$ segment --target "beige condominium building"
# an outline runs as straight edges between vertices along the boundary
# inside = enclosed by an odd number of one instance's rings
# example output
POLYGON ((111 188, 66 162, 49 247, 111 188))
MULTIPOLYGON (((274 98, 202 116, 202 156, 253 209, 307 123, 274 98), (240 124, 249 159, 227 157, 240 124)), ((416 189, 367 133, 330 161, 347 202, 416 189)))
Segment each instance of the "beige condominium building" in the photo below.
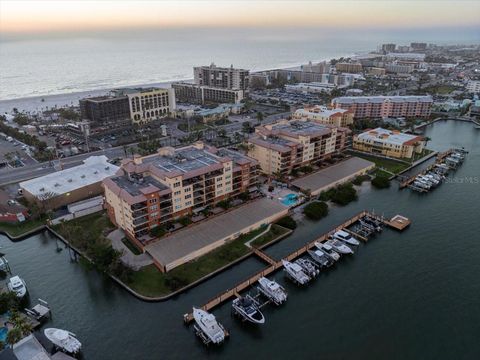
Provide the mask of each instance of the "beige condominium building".
POLYGON ((316 105, 314 106, 308 106, 302 109, 299 109, 294 112, 293 117, 294 119, 303 120, 313 121, 317 123, 334 125, 338 127, 346 127, 349 125, 353 124, 353 118, 354 114, 353 111, 344 109, 329 109, 324 106, 316 105))
POLYGON ((324 125, 309 121, 303 121, 295 120, 291 121, 283 120, 274 124, 261 126, 256 128, 256 132, 248 141, 248 155, 258 161, 263 172, 269 175, 284 175, 289 174, 292 170, 330 158, 334 155, 344 150, 347 145, 347 140, 350 133, 350 129, 337 127, 330 125, 324 125))
POLYGON ((152 239, 149 234, 153 228, 189 214, 197 213, 227 198, 234 197, 244 192, 254 189, 257 182, 257 161, 234 151, 209 147, 200 142, 192 145, 176 149, 169 147, 159 149, 158 153, 152 155, 123 160, 120 171, 117 175, 104 180, 105 200, 109 216, 113 223, 124 230, 131 239, 141 246, 152 239))
POLYGON ((332 107, 346 109, 353 111, 355 119, 368 118, 403 117, 407 117, 426 118, 430 116, 433 100, 431 96, 351 96, 349 97, 342 97, 334 98, 331 103, 332 107))
POLYGON ((138 123, 142 124, 158 118, 164 117, 172 113, 176 106, 175 103, 175 93, 173 89, 151 88, 147 88, 145 89, 134 89, 131 91, 125 91, 128 98, 131 119, 134 123, 138 123))
POLYGON ((353 148, 356 150, 389 157, 410 159, 417 153, 421 153, 425 146, 425 139, 421 136, 407 134, 397 131, 393 131, 381 128, 378 128, 366 131, 353 137, 353 148))
POLYGON ((249 84, 249 70, 236 68, 234 68, 232 64, 231 67, 218 67, 213 63, 209 66, 201 66, 193 68, 194 76, 194 81, 196 85, 219 88, 239 90, 248 90, 249 84))

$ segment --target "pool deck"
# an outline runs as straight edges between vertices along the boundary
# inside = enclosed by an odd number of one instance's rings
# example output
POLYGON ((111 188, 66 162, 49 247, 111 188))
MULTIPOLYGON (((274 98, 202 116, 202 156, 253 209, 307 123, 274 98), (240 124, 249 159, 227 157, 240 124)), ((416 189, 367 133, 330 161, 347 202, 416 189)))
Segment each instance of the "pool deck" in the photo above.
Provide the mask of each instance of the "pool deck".
POLYGON ((225 213, 178 231, 171 235, 161 239, 146 246, 145 249, 153 258, 155 265, 163 271, 168 271, 178 266, 205 254, 210 251, 220 246, 244 233, 247 233, 258 228, 262 225, 270 223, 284 216, 288 213, 288 208, 276 200, 265 198, 258 199, 260 200, 253 201, 225 213))
POLYGON ((375 167, 374 163, 357 157, 353 157, 334 165, 293 181, 292 184, 296 187, 303 190, 310 190, 312 195, 317 195, 324 191, 343 183, 347 182, 359 175, 364 174, 375 167))

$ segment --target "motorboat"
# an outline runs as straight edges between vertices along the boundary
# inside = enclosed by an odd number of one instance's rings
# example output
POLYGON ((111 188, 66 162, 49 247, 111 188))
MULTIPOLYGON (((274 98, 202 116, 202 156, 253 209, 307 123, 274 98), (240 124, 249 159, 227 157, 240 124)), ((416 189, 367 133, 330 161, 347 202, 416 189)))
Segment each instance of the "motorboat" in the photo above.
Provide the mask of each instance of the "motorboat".
POLYGON ((27 291, 27 289, 26 284, 24 280, 18 276, 14 276, 10 278, 8 282, 8 288, 11 292, 15 293, 18 298, 22 298, 26 295, 27 291))
POLYGON ((193 307, 193 317, 197 326, 205 336, 211 343, 218 344, 222 343, 225 339, 225 330, 220 323, 218 323, 214 315, 203 310, 193 307))
POLYGON ((339 230, 333 234, 333 238, 341 241, 353 246, 357 246, 361 243, 347 232, 343 230, 339 230))
POLYGON ((301 285, 304 285, 308 283, 311 279, 308 275, 306 275, 303 269, 300 265, 284 260, 282 260, 283 266, 286 273, 288 277, 289 277, 295 282, 301 285))
POLYGON ((301 266, 306 275, 307 275, 311 278, 315 278, 320 272, 318 268, 316 267, 314 263, 307 259, 300 258, 293 262, 301 266))
POLYGON ((279 284, 275 280, 270 280, 264 277, 262 277, 258 280, 259 286, 256 288, 263 294, 277 305, 284 303, 287 299, 287 293, 285 289, 279 284))
POLYGON ((8 261, 4 255, 0 253, 0 271, 7 272, 9 268, 8 263, 8 261))
POLYGON ((321 250, 316 249, 318 250, 308 250, 308 253, 314 261, 322 267, 330 267, 335 262, 330 257, 321 250))
POLYGON ((342 254, 352 254, 354 253, 352 249, 339 240, 336 239, 326 240, 326 244, 330 245, 334 250, 342 254))
POLYGON ((44 334, 54 345, 68 353, 73 354, 80 352, 82 346, 80 342, 76 337, 76 335, 66 330, 55 328, 47 328, 44 330, 44 334))
POLYGON ((334 261, 338 261, 340 258, 340 254, 333 249, 333 247, 327 244, 318 242, 316 242, 313 244, 317 247, 316 248, 322 251, 329 257, 334 261))
POLYGON ((247 296, 236 298, 232 303, 232 310, 237 314, 243 318, 243 319, 256 324, 265 324, 265 317, 259 309, 254 299, 249 295, 245 295, 247 296))

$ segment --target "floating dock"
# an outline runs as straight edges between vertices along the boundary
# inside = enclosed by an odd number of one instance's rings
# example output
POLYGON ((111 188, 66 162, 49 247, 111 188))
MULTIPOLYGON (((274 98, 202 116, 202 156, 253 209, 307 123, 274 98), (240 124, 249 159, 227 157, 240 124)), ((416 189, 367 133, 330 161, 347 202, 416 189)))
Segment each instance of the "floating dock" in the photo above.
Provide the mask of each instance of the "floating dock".
MULTIPOLYGON (((348 227, 355 223, 360 219, 366 216, 376 219, 385 225, 400 231, 404 230, 412 222, 404 216, 396 215, 390 219, 386 219, 382 216, 377 215, 367 211, 363 211, 337 226, 333 229, 294 251, 282 259, 278 260, 273 259, 262 251, 258 249, 254 249, 254 254, 269 265, 269 266, 251 276, 247 279, 239 283, 232 288, 225 291, 217 295, 205 303, 201 308, 206 311, 209 311, 234 297, 239 297, 239 293, 256 284, 261 277, 266 277, 280 269, 283 268, 282 260, 292 261, 304 254, 309 250, 315 247, 315 242, 324 242, 332 235, 337 231, 348 227)), ((184 322, 188 324, 194 320, 192 312, 183 315, 184 322)), ((357 236, 361 240, 366 242, 367 238, 363 236, 357 236)))

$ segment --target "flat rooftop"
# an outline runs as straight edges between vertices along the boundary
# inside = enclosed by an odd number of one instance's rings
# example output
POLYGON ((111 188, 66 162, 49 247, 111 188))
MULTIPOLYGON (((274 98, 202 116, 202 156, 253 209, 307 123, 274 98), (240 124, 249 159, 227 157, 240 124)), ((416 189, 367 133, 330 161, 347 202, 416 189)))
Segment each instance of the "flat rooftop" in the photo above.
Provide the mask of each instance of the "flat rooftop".
POLYGON ((369 140, 377 142, 401 145, 407 144, 422 140, 422 137, 420 136, 408 134, 397 131, 393 131, 381 128, 377 128, 372 130, 366 131, 356 136, 361 140, 369 140))
POLYGON ((286 124, 280 124, 272 126, 272 132, 294 137, 303 136, 307 136, 326 135, 331 133, 331 129, 328 127, 314 122, 308 121, 291 121, 286 124))
POLYGON ((289 210, 277 201, 266 198, 263 198, 256 201, 246 204, 224 214, 219 215, 183 230, 178 231, 170 236, 166 237, 146 246, 145 249, 156 261, 168 268, 168 265, 182 259, 186 262, 195 259, 195 253, 200 251, 204 248, 208 248, 212 249, 223 244, 223 240, 233 236, 266 219, 270 218, 276 215, 281 216, 289 210))
POLYGON ((158 190, 165 190, 169 189, 168 187, 157 180, 151 176, 146 176, 140 179, 135 180, 131 180, 125 175, 121 176, 115 177, 110 178, 113 182, 132 196, 138 196, 143 194, 142 190, 147 188, 151 186, 158 188, 158 190))
POLYGON ((404 102, 418 102, 433 103, 432 97, 428 95, 424 96, 358 96, 340 97, 332 99, 332 103, 341 103, 345 104, 352 103, 350 104, 359 103, 382 103, 386 101, 401 103, 404 102))
POLYGON ((120 168, 110 163, 105 155, 100 156, 92 156, 84 160, 84 164, 26 181, 19 183, 21 188, 35 196, 40 196, 44 194, 48 194, 61 195, 81 188, 90 185, 100 182, 106 178, 114 175, 120 168))
POLYGON ((303 190, 310 190, 315 195, 331 187, 335 186, 340 182, 348 178, 356 176, 360 172, 368 170, 374 167, 374 163, 357 157, 353 157, 346 160, 296 180, 292 182, 293 185, 303 190))
POLYGON ((183 148, 184 149, 175 150, 174 154, 170 155, 160 155, 144 158, 143 163, 155 166, 161 170, 167 172, 173 172, 180 171, 182 174, 208 166, 221 163, 220 158, 204 149, 198 149, 193 147, 183 148))

